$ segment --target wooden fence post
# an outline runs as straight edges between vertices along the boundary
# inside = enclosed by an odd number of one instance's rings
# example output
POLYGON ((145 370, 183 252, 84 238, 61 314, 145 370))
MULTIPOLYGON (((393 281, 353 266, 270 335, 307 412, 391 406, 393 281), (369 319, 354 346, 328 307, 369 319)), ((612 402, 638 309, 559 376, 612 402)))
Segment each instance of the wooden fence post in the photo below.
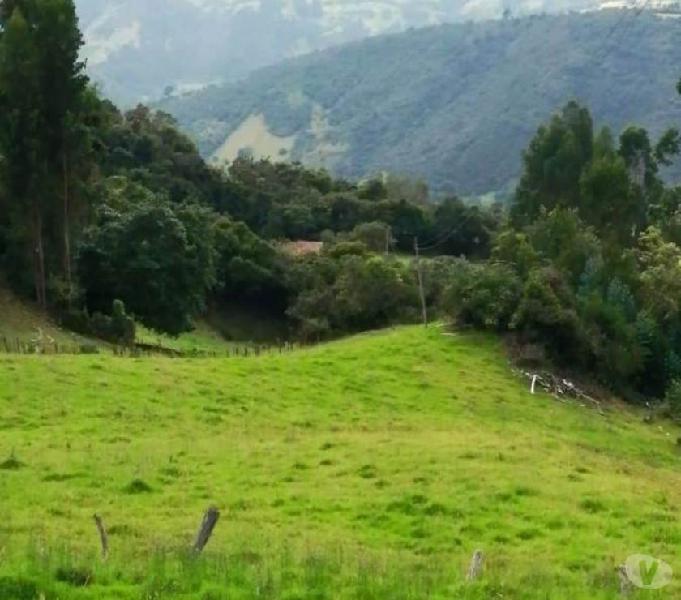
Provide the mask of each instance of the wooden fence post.
POLYGON ((620 565, 617 569, 619 580, 620 594, 624 596, 629 596, 633 590, 633 586, 630 580, 625 565, 620 565))
POLYGON ((219 510, 211 506, 206 512, 203 518, 193 549, 198 555, 202 552, 210 539, 220 516, 219 510))
POLYGON ((472 558, 470 566, 468 572, 467 577, 467 581, 470 582, 477 580, 481 576, 483 568, 484 562, 484 553, 480 550, 476 550, 472 558))
POLYGON ((101 546, 102 550, 102 556, 103 560, 107 560, 109 552, 108 537, 102 518, 96 514, 94 516, 95 523, 100 537, 101 546))

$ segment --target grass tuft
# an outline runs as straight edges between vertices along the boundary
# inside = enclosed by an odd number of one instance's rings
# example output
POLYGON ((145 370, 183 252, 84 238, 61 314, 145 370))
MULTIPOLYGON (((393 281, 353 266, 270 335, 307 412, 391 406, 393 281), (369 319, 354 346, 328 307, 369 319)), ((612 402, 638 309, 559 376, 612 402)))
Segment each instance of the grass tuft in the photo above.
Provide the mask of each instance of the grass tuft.
POLYGON ((73 587, 86 587, 94 583, 94 574, 90 569, 81 567, 63 567, 63 566, 56 569, 55 574, 55 580, 69 585, 73 587))
POLYGON ((144 481, 140 479, 135 479, 125 486, 124 491, 125 493, 133 495, 140 494, 150 493, 153 491, 151 486, 144 481))
POLYGON ((16 471, 21 469, 25 467, 25 464, 18 459, 13 452, 10 456, 2 462, 0 462, 0 470, 11 471, 16 471))
POLYGON ((35 600, 41 597, 39 588, 35 582, 22 577, 18 577, 0 576, 0 597, 3 600, 35 600))

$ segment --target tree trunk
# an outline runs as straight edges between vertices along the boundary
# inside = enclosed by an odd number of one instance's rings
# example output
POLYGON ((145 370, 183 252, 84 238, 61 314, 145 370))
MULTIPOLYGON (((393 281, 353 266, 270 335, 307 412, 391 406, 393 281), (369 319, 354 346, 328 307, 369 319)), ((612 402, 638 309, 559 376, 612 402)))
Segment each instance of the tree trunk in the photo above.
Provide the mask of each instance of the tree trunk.
POLYGON ((46 298, 46 279, 42 215, 38 201, 33 201, 33 237, 34 271, 34 277, 36 293, 36 301, 41 308, 45 309, 47 305, 46 298))
POLYGON ((69 309, 71 308, 72 286, 71 251, 70 228, 70 222, 69 218, 70 208, 69 188, 68 165, 66 151, 62 150, 62 157, 63 196, 63 218, 64 266, 64 274, 67 286, 67 305, 69 309))

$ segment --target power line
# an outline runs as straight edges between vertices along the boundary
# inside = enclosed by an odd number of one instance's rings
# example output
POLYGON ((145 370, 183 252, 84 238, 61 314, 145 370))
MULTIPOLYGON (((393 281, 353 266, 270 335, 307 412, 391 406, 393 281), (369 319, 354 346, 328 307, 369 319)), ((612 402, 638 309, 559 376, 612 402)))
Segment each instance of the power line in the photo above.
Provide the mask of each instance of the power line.
MULTIPOLYGON (((622 13, 615 23, 609 29, 603 39, 599 50, 592 60, 592 62, 600 62, 604 60, 612 49, 607 44, 617 33, 627 20, 631 18, 633 11, 633 18, 631 22, 640 16, 647 7, 651 4, 651 0, 644 0, 640 6, 635 3, 633 8, 622 9, 622 13)), ((561 64, 557 64, 545 70, 543 74, 534 86, 540 91, 550 77, 557 74, 560 68, 561 64)), ((501 112, 507 112, 512 106, 510 97, 508 103, 501 112)), ((518 76, 511 85, 519 84, 522 76, 518 76)))
POLYGON ((418 247, 420 251, 425 251, 434 249, 442 245, 454 237, 454 235, 459 233, 462 228, 474 217, 470 214, 462 220, 464 221, 457 224, 441 239, 435 243, 424 245, 419 245, 418 247))
MULTIPOLYGON (((629 16, 632 9, 625 9, 623 15, 611 29, 605 37, 601 49, 601 53, 594 58, 594 62, 600 62, 608 56, 612 50, 606 45, 612 38, 620 27, 622 27, 629 16)), ((643 4, 639 6, 634 5, 633 10, 633 18, 629 21, 627 29, 632 26, 635 20, 648 8, 651 3, 651 0, 644 0, 643 4)))
POLYGON ((461 224, 455 224, 449 231, 439 234, 432 239, 423 243, 418 246, 423 249, 439 245, 451 237, 451 236, 455 231, 461 224))
MULTIPOLYGON (((631 16, 631 9, 627 8, 622 11, 623 13, 613 26, 609 29, 602 42, 600 52, 593 58, 591 62, 598 63, 602 62, 613 49, 607 44, 615 35, 631 16)), ((635 5, 634 16, 630 24, 641 15, 643 11, 647 8, 651 0, 644 0, 644 3, 639 7, 635 5)), ((549 77, 558 71, 559 66, 555 66, 547 70, 544 75, 539 81, 537 85, 541 87, 549 77)))

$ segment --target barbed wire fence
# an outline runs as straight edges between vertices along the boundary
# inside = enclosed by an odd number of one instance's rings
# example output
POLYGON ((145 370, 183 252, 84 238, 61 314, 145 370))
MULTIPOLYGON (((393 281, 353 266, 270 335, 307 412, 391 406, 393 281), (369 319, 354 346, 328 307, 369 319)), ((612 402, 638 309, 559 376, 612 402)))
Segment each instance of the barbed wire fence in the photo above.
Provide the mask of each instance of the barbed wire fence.
POLYGON ((0 334, 0 354, 13 355, 86 355, 111 354, 118 357, 138 358, 149 357, 194 358, 245 358, 288 353, 297 350, 318 345, 312 341, 283 341, 258 344, 254 343, 226 343, 224 350, 200 348, 182 349, 156 344, 137 343, 133 345, 113 344, 105 342, 61 343, 56 341, 38 341, 34 339, 28 340, 0 334))

